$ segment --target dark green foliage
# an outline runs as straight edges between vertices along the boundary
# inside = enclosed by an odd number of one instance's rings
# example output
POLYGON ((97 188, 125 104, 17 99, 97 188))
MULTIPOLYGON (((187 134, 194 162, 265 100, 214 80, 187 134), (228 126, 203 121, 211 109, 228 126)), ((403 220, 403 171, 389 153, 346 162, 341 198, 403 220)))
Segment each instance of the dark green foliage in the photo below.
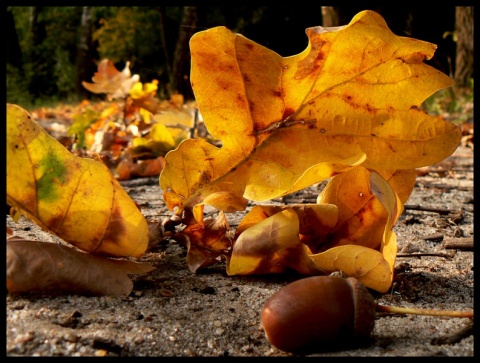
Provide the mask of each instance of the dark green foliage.
MULTIPOLYGON (((90 82, 99 61, 105 58, 112 60, 120 71, 129 60, 132 74, 139 74, 141 83, 155 79, 159 81, 158 97, 168 99, 171 90, 180 89, 186 98, 193 93, 184 87, 189 85, 189 50, 177 49, 186 46, 178 40, 181 28, 189 25, 181 24, 185 9, 181 6, 160 6, 138 7, 98 6, 90 8, 91 20, 90 39, 88 44, 87 59, 79 57, 79 40, 86 29, 82 29, 82 6, 43 6, 39 7, 11 6, 6 8, 13 15, 14 25, 8 26, 7 89, 7 102, 28 105, 36 105, 67 100, 74 102, 87 97, 95 100, 98 96, 85 92, 81 85, 82 81, 90 82), (174 67, 176 54, 182 57, 180 71, 174 67), (174 72, 181 72, 181 77, 174 72), (81 58, 83 63, 77 62, 81 58)), ((285 56, 297 54, 307 47, 306 28, 323 24, 321 5, 234 6, 227 4, 220 6, 196 6, 196 20, 192 27, 194 32, 223 25, 285 56)), ((438 44, 439 48, 431 64, 448 74, 445 64, 453 61, 454 54, 444 55, 448 47, 441 43, 443 33, 453 30, 455 14, 452 6, 436 9, 434 18, 443 20, 433 23, 423 9, 397 4, 370 9, 382 14, 390 27, 396 34, 402 34, 438 44)), ((347 24, 355 13, 364 9, 359 6, 338 7, 342 25, 347 24)))

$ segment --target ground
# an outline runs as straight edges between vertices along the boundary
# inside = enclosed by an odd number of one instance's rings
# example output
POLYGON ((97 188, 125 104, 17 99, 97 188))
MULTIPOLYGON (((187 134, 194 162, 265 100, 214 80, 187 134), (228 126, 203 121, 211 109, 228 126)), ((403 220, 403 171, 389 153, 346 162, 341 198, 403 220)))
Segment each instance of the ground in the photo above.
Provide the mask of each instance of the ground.
MULTIPOLYGON (((145 254, 141 260, 152 264, 157 268, 148 274, 131 276, 135 286, 131 294, 124 298, 65 295, 54 296, 44 293, 6 294, 6 356, 291 356, 269 344, 260 326, 260 314, 263 304, 278 289, 301 276, 281 275, 234 277, 226 275, 224 264, 220 263, 194 274, 188 270, 185 260, 186 247, 173 240, 166 240, 145 254)), ((373 294, 378 304, 445 310, 473 310, 474 273, 473 268, 473 148, 459 146, 456 152, 443 162, 420 171, 415 188, 402 215, 394 228, 398 236, 399 251, 392 290, 385 294, 373 294)), ((378 315, 371 340, 358 349, 319 353, 313 356, 473 356, 473 319, 410 315, 378 315)), ((147 220, 160 219, 170 215, 163 202, 157 177, 123 181, 122 185, 139 205, 147 220)), ((19 236, 32 240, 51 241, 57 240, 23 217, 16 225, 7 213, 7 225, 19 236)), ((317 185, 274 202, 287 203, 314 202, 322 185, 317 185)), ((233 216, 232 224, 241 217, 233 216)))

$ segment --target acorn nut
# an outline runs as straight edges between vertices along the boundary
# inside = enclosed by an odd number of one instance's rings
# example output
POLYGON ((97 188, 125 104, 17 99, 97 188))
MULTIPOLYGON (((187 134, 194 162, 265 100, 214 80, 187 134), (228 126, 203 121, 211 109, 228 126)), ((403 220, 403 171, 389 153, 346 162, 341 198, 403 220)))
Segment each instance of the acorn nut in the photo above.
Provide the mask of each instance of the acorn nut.
POLYGON ((373 297, 364 285, 354 278, 344 278, 337 276, 312 276, 293 282, 277 291, 265 304, 261 312, 261 323, 267 339, 271 344, 282 351, 299 354, 310 354, 315 352, 328 351, 349 348, 359 345, 367 340, 374 328, 376 306, 373 297))

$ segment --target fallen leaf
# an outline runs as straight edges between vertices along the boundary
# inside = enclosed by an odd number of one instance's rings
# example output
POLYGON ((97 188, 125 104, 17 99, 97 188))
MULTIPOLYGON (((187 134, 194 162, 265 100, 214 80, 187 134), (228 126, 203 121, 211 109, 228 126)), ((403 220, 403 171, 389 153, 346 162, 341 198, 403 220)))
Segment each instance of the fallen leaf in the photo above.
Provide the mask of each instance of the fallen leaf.
POLYGON ((121 72, 117 70, 113 62, 107 59, 103 59, 98 66, 98 70, 92 78, 93 83, 82 81, 82 85, 89 91, 97 94, 100 93, 106 93, 109 99, 122 98, 126 97, 131 89, 139 80, 139 75, 131 75, 131 72, 129 68, 130 62, 127 62, 125 67, 121 72))
POLYGON ((275 205, 255 205, 252 209, 242 220, 236 230, 236 237, 238 237, 244 230, 281 211, 288 209, 296 213, 299 220, 299 240, 311 249, 325 239, 326 235, 337 225, 338 219, 338 209, 336 205, 324 203, 325 204, 292 204, 283 206, 275 205))
POLYGON ((392 282, 397 249, 396 234, 391 230, 402 211, 402 203, 394 191, 383 177, 362 167, 356 167, 348 172, 335 176, 325 189, 326 193, 320 196, 318 205, 268 206, 255 206, 244 218, 238 227, 230 258, 227 261, 227 274, 234 275, 277 273, 292 270, 302 274, 311 275, 325 274, 340 271, 351 277, 355 277, 366 286, 380 292, 387 292, 392 282), (348 188, 338 188, 343 183, 353 186, 351 195, 348 188), (323 252, 317 252, 318 246, 329 245, 323 252), (349 205, 348 200, 358 198, 349 205), (351 181, 357 179, 357 185, 351 181), (349 229, 352 225, 357 228, 349 229))
POLYGON ((298 216, 290 207, 285 209, 244 230, 235 241, 233 246, 231 255, 227 260, 227 271, 228 275, 241 275, 256 274, 279 273, 290 271, 296 271, 303 274, 319 274, 324 273, 311 259, 308 254, 308 247, 299 241, 299 228, 300 228, 298 216))
POLYGON ((128 296, 133 289, 133 281, 127 276, 133 274, 142 274, 153 270, 154 266, 144 263, 138 263, 126 260, 116 260, 83 252, 71 247, 54 243, 26 240, 16 237, 9 237, 7 241, 6 267, 7 289, 10 293, 17 293, 37 291, 50 291, 56 293, 73 293, 97 296, 107 295, 112 296, 128 296))
POLYGON ((191 81, 199 108, 209 132, 223 144, 219 148, 203 140, 194 139, 186 140, 166 156, 166 165, 160 179, 165 201, 170 210, 177 208, 177 215, 199 203, 210 193, 226 191, 251 200, 262 201, 274 198, 323 180, 356 165, 361 165, 372 170, 381 169, 395 170, 415 168, 436 163, 454 152, 462 134, 459 127, 438 117, 429 116, 419 109, 422 102, 439 89, 453 85, 449 77, 423 62, 433 56, 436 45, 415 39, 397 36, 390 31, 381 16, 372 11, 361 11, 347 26, 332 28, 315 27, 307 29, 308 47, 296 56, 284 57, 224 27, 217 27, 196 33, 190 40, 192 59, 191 81))
POLYGON ((150 159, 134 161, 127 158, 121 160, 117 166, 115 170, 117 174, 117 180, 127 180, 136 177, 145 177, 158 176, 163 169, 165 164, 164 157, 160 156, 154 159, 150 159))
MULTIPOLYGON (((385 228, 389 215, 381 201, 377 198, 371 190, 371 171, 361 166, 356 167, 333 177, 319 195, 317 199, 317 203, 335 204, 338 208, 338 222, 335 227, 328 231, 327 236, 311 249, 316 253, 323 251, 335 246, 350 244, 364 246, 378 250, 382 242, 385 228)), ((415 184, 416 174, 414 168, 400 171, 381 171, 386 177, 391 185, 401 191, 403 200, 407 200, 415 184)))
POLYGON ((227 232, 230 228, 227 221, 224 213, 220 212, 216 218, 209 218, 199 223, 190 224, 182 231, 182 235, 187 237, 187 255, 186 260, 189 270, 194 273, 199 269, 210 265, 216 262, 218 257, 226 254, 231 245, 231 240, 227 237, 227 232))
MULTIPOLYGON (((451 78, 423 62, 432 58, 437 45, 411 38, 395 36, 380 15, 372 11, 361 11, 348 25, 334 28, 313 27, 306 30, 309 42, 306 50, 294 56, 284 57, 224 27, 217 27, 196 33, 190 40, 192 59, 191 82, 207 130, 218 142, 214 145, 203 139, 187 139, 166 155, 166 164, 159 180, 166 205, 180 219, 193 215, 192 225, 201 227, 205 202, 214 195, 209 204, 227 213, 247 205, 236 202, 251 200, 261 202, 282 196, 331 178, 318 200, 319 205, 335 206, 335 218, 320 226, 318 216, 304 219, 295 208, 255 207, 238 226, 230 255, 226 254, 228 274, 277 273, 293 269, 302 274, 316 274, 340 271, 357 278, 368 287, 384 293, 391 287, 397 250, 396 235, 392 230, 414 186, 417 168, 439 162, 452 154, 459 144, 461 131, 458 126, 439 117, 431 116, 420 110, 421 104, 436 91, 454 85, 451 78)), ((190 244, 202 244, 202 236, 190 244)), ((309 205, 305 211, 314 211, 309 205)))
POLYGON ((391 285, 393 277, 393 270, 390 265, 381 252, 367 247, 354 245, 344 245, 342 246, 334 247, 324 252, 316 254, 310 256, 314 263, 328 273, 341 271, 348 276, 357 278, 361 283, 367 287, 382 293, 387 292, 391 285))
POLYGON ((95 160, 77 157, 72 154, 46 132, 38 123, 33 120, 27 111, 16 105, 7 104, 7 203, 40 226, 71 244, 87 252, 100 253, 117 256, 140 256, 145 252, 148 245, 148 228, 146 220, 137 206, 103 163, 95 160))

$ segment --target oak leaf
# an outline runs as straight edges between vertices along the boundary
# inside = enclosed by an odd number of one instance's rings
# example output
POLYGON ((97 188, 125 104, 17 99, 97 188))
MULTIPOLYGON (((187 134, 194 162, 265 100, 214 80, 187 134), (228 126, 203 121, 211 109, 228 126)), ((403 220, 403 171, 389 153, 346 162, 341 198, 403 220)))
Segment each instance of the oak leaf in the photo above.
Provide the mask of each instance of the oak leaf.
POLYGON ((220 212, 216 218, 207 218, 199 223, 194 222, 187 225, 181 234, 186 238, 187 252, 186 262, 188 267, 191 272, 195 272, 199 269, 210 265, 217 262, 219 257, 227 254, 227 250, 231 248, 231 241, 227 234, 230 228, 224 213, 220 212))
MULTIPOLYGON (((337 225, 326 233, 325 237, 314 246, 310 246, 314 252, 324 251, 334 246, 349 244, 359 245, 375 249, 380 246, 389 215, 382 203, 371 190, 371 185, 370 181, 371 171, 361 166, 356 167, 333 177, 319 195, 317 199, 317 203, 335 204, 338 208, 338 220, 337 225)), ((400 207, 408 198, 415 185, 416 173, 414 169, 406 169, 394 171, 377 170, 389 183, 388 188, 396 188, 402 191, 400 207)))
POLYGON ((223 143, 221 147, 214 146, 203 140, 186 140, 166 156, 166 166, 160 178, 166 204, 179 215, 186 208, 191 208, 213 192, 226 191, 251 200, 264 201, 301 189, 358 165, 371 169, 411 169, 435 163, 449 156, 456 148, 460 139, 460 127, 438 117, 429 116, 418 108, 422 102, 439 89, 453 85, 449 77, 423 62, 433 56, 436 45, 418 40, 397 36, 390 31, 381 16, 371 11, 362 11, 346 26, 333 28, 313 27, 306 30, 309 41, 307 48, 296 56, 284 57, 224 27, 217 27, 197 33, 191 38, 190 45, 192 57, 191 81, 197 102, 209 132, 223 143))
POLYGON ((6 261, 6 276, 7 290, 11 293, 16 293, 36 291, 52 291, 56 293, 73 293, 97 296, 105 295, 114 296, 128 296, 133 289, 133 283, 128 274, 140 274, 148 272, 154 269, 152 265, 125 260, 117 260, 83 252, 71 247, 55 243, 26 240, 15 236, 7 238, 6 261))
POLYGON ((117 70, 113 62, 107 59, 103 59, 98 65, 98 70, 92 78, 93 83, 82 81, 82 85, 89 91, 97 94, 99 93, 103 93, 107 94, 108 99, 122 98, 126 97, 131 89, 139 80, 139 75, 131 75, 131 72, 129 68, 130 62, 127 62, 125 67, 121 72, 117 70))
POLYGON ((295 271, 305 274, 320 274, 326 272, 313 263, 308 254, 308 249, 306 245, 300 242, 299 237, 300 222, 297 213, 291 208, 286 208, 251 226, 241 233, 234 243, 231 256, 229 256, 227 263, 227 274, 232 275, 265 274, 270 273, 280 273, 290 271, 295 271))
POLYGON ((365 10, 356 15, 348 25, 334 28, 313 27, 306 30, 309 42, 306 50, 295 56, 284 57, 224 27, 218 27, 196 33, 190 40, 192 59, 191 80, 197 103, 209 132, 221 145, 213 145, 204 140, 186 140, 166 155, 166 165, 159 179, 166 204, 178 216, 193 215, 197 225, 202 227, 203 207, 207 204, 226 212, 245 210, 247 200, 262 202, 285 195, 331 178, 324 191, 319 195, 317 208, 307 204, 305 212, 327 205, 336 207, 334 222, 314 228, 316 221, 304 220, 294 207, 254 207, 241 222, 234 237, 231 254, 226 254, 228 274, 272 273, 292 269, 305 274, 327 273, 340 270, 378 291, 385 292, 391 286, 397 249, 396 235, 392 230, 415 183, 415 168, 439 162, 454 152, 462 136, 459 127, 439 117, 432 117, 419 109, 423 101, 438 90, 452 85, 454 80, 423 62, 433 57, 437 45, 393 34, 379 14, 365 10))
MULTIPOLYGON (((367 176, 361 184, 368 185, 367 189, 371 189, 372 197, 380 204, 386 215, 385 221, 374 214, 364 213, 366 219, 370 219, 379 226, 373 230, 369 226, 363 229, 365 239, 371 239, 376 248, 361 245, 352 240, 350 244, 341 243, 343 235, 333 234, 334 243, 327 250, 317 253, 312 252, 311 246, 326 240, 329 233, 337 231, 339 226, 345 228, 342 217, 345 213, 342 209, 349 207, 342 203, 330 204, 307 205, 279 206, 255 206, 244 218, 238 227, 236 239, 233 244, 231 255, 227 259, 227 274, 234 275, 277 273, 292 270, 307 275, 328 273, 340 271, 351 277, 355 277, 366 286, 381 292, 386 292, 392 284, 397 248, 396 236, 392 229, 403 209, 401 200, 383 177, 376 173, 366 172, 367 176), (380 229, 380 236, 375 230, 380 229)), ((353 174, 363 174, 365 170, 360 170, 353 174)), ((356 237, 355 233, 345 234, 356 237)), ((372 199, 365 195, 366 199, 372 199)))
POLYGON ((137 160, 135 161, 130 158, 126 157, 121 160, 117 166, 115 170, 116 175, 118 180, 126 180, 130 179, 134 177, 149 177, 158 176, 163 169, 165 162, 163 156, 159 156, 155 159, 137 160))
MULTIPOLYGON (((385 223, 378 226, 378 229, 382 228, 383 232, 382 237, 378 236, 374 229, 366 228, 366 235, 372 238, 380 239, 380 245, 376 249, 360 245, 352 244, 339 244, 325 251, 312 255, 311 257, 315 264, 328 272, 341 271, 350 276, 355 277, 366 286, 380 292, 387 292, 393 282, 394 268, 398 248, 396 235, 392 229, 399 217, 403 211, 403 203, 399 196, 385 179, 378 172, 368 172, 368 180, 364 180, 364 184, 369 184, 370 191, 383 207, 387 215, 385 223)), ((397 177, 400 179, 409 178, 409 176, 404 175, 397 177)), ((320 203, 325 202, 320 199, 320 203)))
POLYGON ((146 220, 137 206, 114 177, 106 165, 99 161, 75 156, 52 137, 21 107, 7 103, 7 203, 40 226, 78 248, 88 252, 118 256, 129 256, 138 257, 144 253, 148 245, 148 226, 146 220))

